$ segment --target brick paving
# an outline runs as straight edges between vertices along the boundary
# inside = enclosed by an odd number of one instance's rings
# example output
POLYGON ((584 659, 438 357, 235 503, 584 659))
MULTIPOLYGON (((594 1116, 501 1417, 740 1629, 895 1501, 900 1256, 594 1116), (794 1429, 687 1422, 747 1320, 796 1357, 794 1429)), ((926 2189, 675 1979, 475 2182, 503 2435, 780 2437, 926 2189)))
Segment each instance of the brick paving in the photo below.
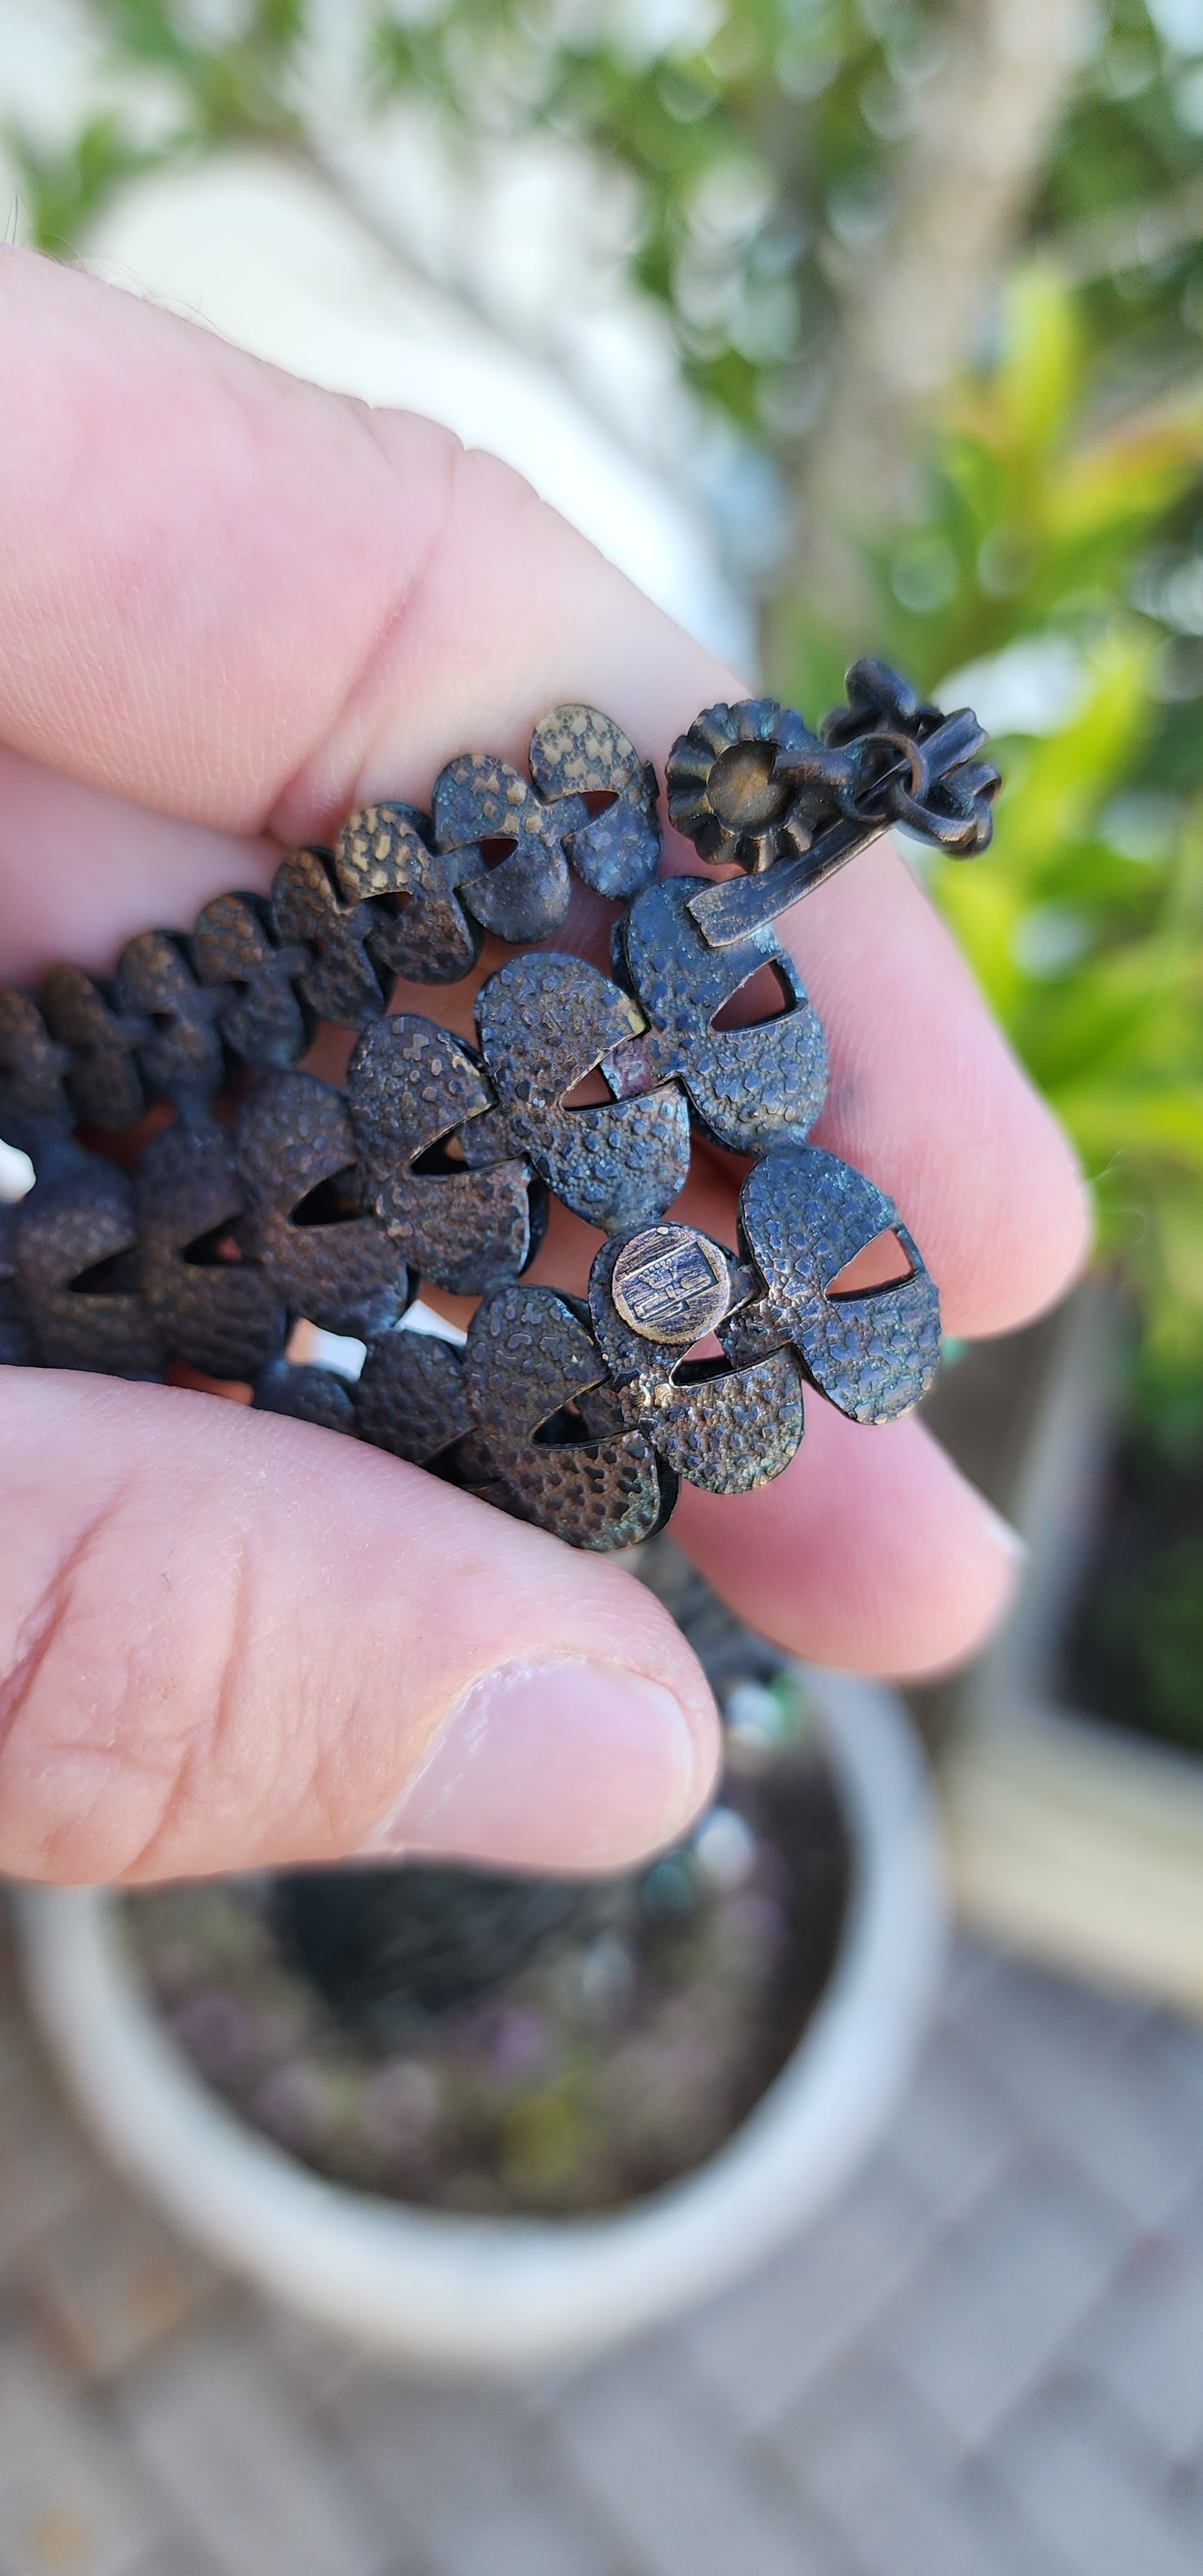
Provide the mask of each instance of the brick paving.
POLYGON ((589 2368, 510 2391, 423 2384, 273 2310, 218 2275, 97 2163, 41 2065, 10 1979, 0 1990, 0 2576, 831 2576, 1198 2576, 1203 2564, 1203 2032, 962 1945, 915 2084, 884 2146, 822 2225, 757 2275, 689 2319, 589 2368))

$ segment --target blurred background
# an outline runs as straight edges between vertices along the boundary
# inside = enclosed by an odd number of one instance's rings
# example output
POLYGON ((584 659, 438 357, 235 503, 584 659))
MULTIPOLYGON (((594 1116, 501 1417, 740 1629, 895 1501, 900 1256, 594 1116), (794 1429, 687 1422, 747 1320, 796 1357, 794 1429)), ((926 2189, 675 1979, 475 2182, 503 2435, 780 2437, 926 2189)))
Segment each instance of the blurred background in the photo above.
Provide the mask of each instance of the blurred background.
POLYGON ((779 2268, 591 2377, 499 2397, 405 2385, 232 2291, 93 2162, 41 2072, 13 1989, 0 2087, 0 2573, 394 2576, 769 2571, 922 2576, 1176 2576, 1203 2563, 1203 1326, 1203 0, 232 0, 0 0, 0 195, 10 236, 153 296, 283 365, 376 402, 411 404, 504 455, 690 629, 812 719, 839 697, 844 663, 872 649, 945 705, 971 700, 994 735, 1006 781, 992 851, 967 869, 913 855, 1018 1052, 1071 1131, 1094 1189, 1099 1239, 1093 1278, 1055 1319, 950 1361, 930 1409, 941 1434, 1029 1539, 1033 1565, 1014 1620, 973 1674, 911 1696, 941 1805, 960 1942, 926 2055, 876 2157, 779 2268))

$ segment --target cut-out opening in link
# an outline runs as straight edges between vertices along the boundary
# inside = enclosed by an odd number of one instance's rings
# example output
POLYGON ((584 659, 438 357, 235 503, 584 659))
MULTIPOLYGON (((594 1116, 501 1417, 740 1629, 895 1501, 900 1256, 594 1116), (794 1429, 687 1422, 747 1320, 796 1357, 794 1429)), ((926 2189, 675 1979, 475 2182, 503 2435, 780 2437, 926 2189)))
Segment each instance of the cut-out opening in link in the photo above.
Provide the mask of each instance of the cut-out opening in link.
POLYGON ((883 1230, 853 1256, 827 1285, 825 1293, 830 1301, 839 1302, 883 1292, 907 1284, 915 1275, 913 1265, 897 1233, 888 1228, 883 1230))

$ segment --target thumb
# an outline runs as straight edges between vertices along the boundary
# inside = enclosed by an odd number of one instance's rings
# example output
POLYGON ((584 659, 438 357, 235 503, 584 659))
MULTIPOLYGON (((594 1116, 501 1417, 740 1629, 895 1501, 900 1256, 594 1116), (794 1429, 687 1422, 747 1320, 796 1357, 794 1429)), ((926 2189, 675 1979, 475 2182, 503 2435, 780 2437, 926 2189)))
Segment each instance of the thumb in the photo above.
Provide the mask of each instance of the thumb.
POLYGON ((139 1880, 407 1850, 541 1870, 618 1870, 683 1831, 704 1799, 718 1756, 714 1706, 697 1661, 653 1596, 613 1564, 581 1554, 400 1462, 315 1427, 188 1392, 6 1368, 0 1438, 4 1503, 0 1587, 0 1871, 56 1881, 139 1880))

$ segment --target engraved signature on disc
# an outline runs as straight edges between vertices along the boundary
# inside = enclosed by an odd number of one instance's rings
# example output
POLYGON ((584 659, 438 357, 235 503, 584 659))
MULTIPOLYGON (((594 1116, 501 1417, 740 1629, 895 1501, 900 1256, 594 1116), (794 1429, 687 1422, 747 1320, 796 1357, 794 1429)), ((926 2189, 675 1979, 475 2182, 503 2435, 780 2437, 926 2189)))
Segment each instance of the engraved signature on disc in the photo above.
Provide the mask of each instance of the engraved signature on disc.
POLYGON ((689 1227, 663 1224, 637 1234, 624 1247, 611 1279, 611 1294, 620 1314, 632 1329, 649 1340, 687 1345, 711 1333, 726 1311, 730 1294, 726 1269, 716 1248, 689 1227))

